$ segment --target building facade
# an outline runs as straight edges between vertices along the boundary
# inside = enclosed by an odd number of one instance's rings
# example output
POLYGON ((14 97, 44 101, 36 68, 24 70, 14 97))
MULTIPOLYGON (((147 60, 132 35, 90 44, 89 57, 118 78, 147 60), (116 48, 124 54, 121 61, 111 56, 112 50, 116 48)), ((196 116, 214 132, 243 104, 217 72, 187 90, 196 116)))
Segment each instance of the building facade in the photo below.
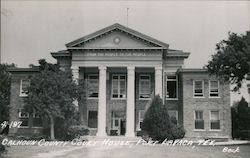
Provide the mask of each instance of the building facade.
MULTIPOLYGON (((87 98, 86 102, 78 105, 80 113, 81 121, 89 127, 89 134, 98 136, 117 135, 124 135, 128 137, 132 137, 137 136, 140 132, 144 114, 149 106, 154 95, 159 95, 163 100, 164 105, 168 107, 170 117, 174 118, 177 124, 183 125, 186 132, 186 137, 231 137, 231 127, 230 94, 229 83, 209 75, 205 69, 187 69, 183 68, 184 60, 188 57, 190 53, 177 50, 169 49, 169 45, 160 41, 119 24, 115 24, 66 44, 67 49, 60 51, 51 53, 64 71, 72 71, 73 77, 76 81, 84 79, 87 83, 87 98)), ((38 123, 39 118, 34 115, 31 116, 22 111, 22 105, 25 89, 28 85, 27 74, 40 72, 34 68, 26 69, 18 68, 9 71, 12 73, 10 120, 26 120, 26 127, 11 130, 12 134, 41 132, 43 128, 38 123)))

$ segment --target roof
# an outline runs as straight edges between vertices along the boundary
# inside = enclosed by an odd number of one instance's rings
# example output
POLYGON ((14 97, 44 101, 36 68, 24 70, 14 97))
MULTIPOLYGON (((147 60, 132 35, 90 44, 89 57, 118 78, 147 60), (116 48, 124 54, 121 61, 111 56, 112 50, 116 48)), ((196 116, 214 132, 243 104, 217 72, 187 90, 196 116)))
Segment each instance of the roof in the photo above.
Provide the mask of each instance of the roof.
POLYGON ((182 68, 178 69, 178 72, 185 73, 206 73, 209 71, 207 69, 197 68, 182 68))
POLYGON ((39 67, 34 67, 30 68, 10 68, 6 70, 10 72, 12 73, 15 72, 39 72, 40 71, 39 67))
POLYGON ((137 31, 130 28, 129 28, 117 23, 114 24, 109 26, 95 32, 85 36, 73 41, 66 44, 66 47, 72 47, 80 43, 82 43, 92 39, 96 38, 105 34, 112 31, 117 30, 117 29, 125 32, 132 35, 137 37, 141 39, 149 42, 164 48, 168 48, 169 46, 169 44, 165 43, 151 37, 141 33, 137 31))

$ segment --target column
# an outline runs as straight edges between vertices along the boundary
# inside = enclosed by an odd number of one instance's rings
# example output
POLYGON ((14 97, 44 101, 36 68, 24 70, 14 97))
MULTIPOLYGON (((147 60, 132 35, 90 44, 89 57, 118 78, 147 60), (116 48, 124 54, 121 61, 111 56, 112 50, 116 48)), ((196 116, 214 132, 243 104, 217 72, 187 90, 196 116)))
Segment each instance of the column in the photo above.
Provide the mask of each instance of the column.
POLYGON ((108 135, 106 133, 106 67, 99 67, 99 93, 98 110, 98 123, 97 132, 97 136, 104 136, 108 135))
POLYGON ((126 132, 125 136, 128 137, 134 137, 135 135, 135 101, 135 67, 127 67, 127 101, 126 119, 126 132))
POLYGON ((77 83, 78 83, 79 75, 79 67, 77 66, 71 66, 72 73, 73 77, 73 80, 77 83))
MULTIPOLYGON (((72 73, 73 77, 72 75, 74 82, 75 80, 76 84, 78 84, 79 74, 79 67, 77 66, 71 66, 72 73)), ((78 111, 79 109, 78 102, 79 101, 75 100, 74 99, 73 104, 78 107, 78 111)))
POLYGON ((162 95, 162 88, 163 90, 162 83, 162 67, 155 67, 155 95, 159 95, 163 100, 162 95))

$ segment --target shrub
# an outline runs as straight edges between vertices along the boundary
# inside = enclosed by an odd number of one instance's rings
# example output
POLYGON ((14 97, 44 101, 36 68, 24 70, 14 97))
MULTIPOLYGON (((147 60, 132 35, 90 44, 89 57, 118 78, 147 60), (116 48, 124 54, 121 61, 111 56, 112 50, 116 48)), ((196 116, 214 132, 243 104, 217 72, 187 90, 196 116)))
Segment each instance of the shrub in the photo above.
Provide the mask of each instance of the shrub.
POLYGON ((148 135, 150 137, 154 140, 161 142, 166 139, 176 139, 183 138, 185 134, 183 127, 175 125, 176 124, 172 123, 170 118, 168 114, 168 111, 166 106, 162 104, 162 101, 159 95, 157 95, 152 101, 151 105, 147 111, 144 117, 144 119, 142 125, 142 130, 144 130, 148 135))
MULTIPOLYGON (((4 152, 6 152, 5 146, 3 145, 1 144, 3 143, 0 143, 0 158, 2 156, 4 152)), ((0 136, 0 142, 2 142, 2 141, 4 138, 1 134, 0 136)))
POLYGON ((71 140, 75 138, 79 138, 81 136, 87 135, 89 131, 87 127, 83 125, 72 125, 74 126, 70 126, 67 130, 66 134, 66 138, 67 140, 71 140))

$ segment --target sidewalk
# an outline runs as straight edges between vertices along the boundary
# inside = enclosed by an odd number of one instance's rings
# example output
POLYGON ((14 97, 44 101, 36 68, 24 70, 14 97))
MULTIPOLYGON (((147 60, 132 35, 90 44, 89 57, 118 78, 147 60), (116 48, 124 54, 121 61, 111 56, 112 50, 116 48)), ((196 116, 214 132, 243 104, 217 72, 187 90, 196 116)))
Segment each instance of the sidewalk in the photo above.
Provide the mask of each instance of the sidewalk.
POLYGON ((228 140, 230 141, 222 142, 215 142, 215 146, 221 146, 224 145, 222 146, 227 145, 250 145, 250 141, 246 140, 228 140))

